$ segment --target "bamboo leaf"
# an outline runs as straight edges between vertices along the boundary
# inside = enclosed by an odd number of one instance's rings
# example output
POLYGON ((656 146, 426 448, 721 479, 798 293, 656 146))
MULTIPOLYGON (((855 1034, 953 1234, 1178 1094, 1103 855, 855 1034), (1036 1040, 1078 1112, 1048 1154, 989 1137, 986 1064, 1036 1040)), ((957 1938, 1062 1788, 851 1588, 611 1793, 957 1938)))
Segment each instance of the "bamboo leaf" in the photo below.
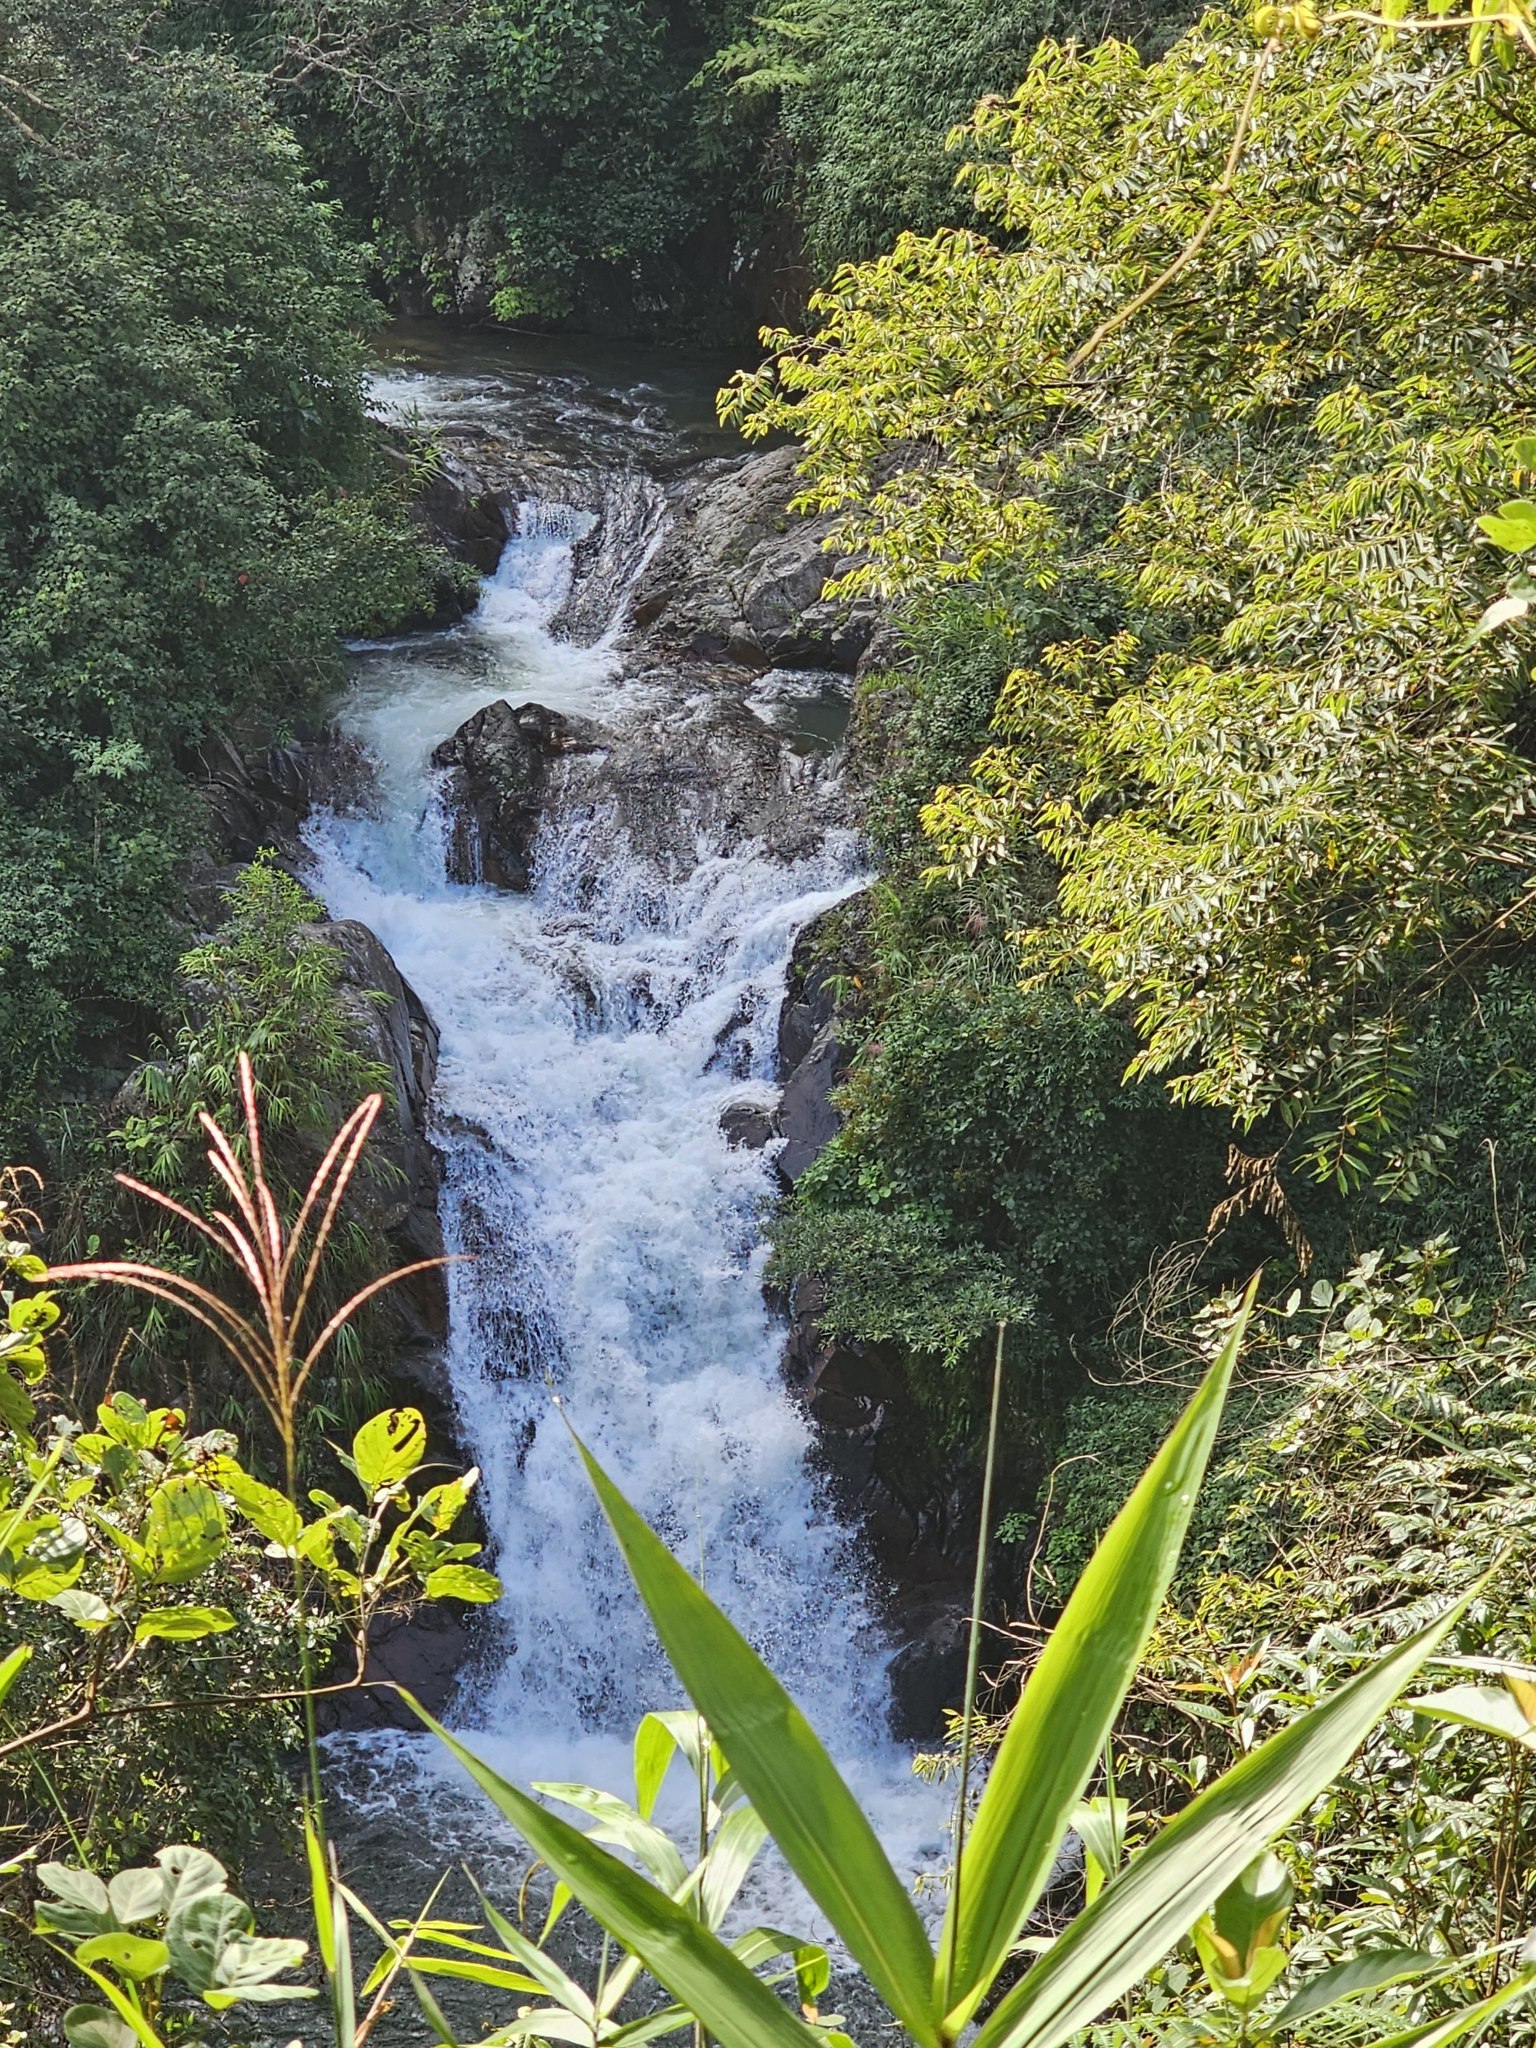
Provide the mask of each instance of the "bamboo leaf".
POLYGON ((1536 1972, 1525 1971, 1485 1999, 1447 2017, 1397 2033, 1376 2044, 1376 2048, 1446 2048, 1536 1989, 1536 1972))
POLYGON ((1418 1714, 1476 1730, 1528 1748, 1536 1748, 1536 1729, 1528 1720, 1517 1697, 1508 1689, 1465 1685, 1452 1687, 1439 1694, 1411 1698, 1403 1703, 1418 1714))
POLYGON ((1309 1976, 1266 2029, 1278 2035, 1314 2014, 1356 1996, 1445 1966, 1445 1958, 1437 1958, 1425 1952, 1399 1947, 1381 1947, 1366 1950, 1309 1976))
POLYGON ((915 1908, 862 1812, 808 1722, 774 1675, 616 1488, 578 1439, 578 1449, 668 1657, 782 1853, 896 2016, 923 2048, 938 2048, 940 2037, 932 2002, 933 1957, 915 1908))
POLYGON ((506 1781, 438 1724, 408 1693, 401 1694, 505 1816, 606 1929, 644 1962, 649 1972, 727 2048, 809 2048, 818 2040, 720 1941, 685 1910, 575 1828, 506 1781))
POLYGON ((1279 1731, 1198 1796, 1075 1920, 982 2025, 972 2048, 1055 2048, 1093 2020, 1177 1942, 1212 1901, 1252 1862, 1255 1853, 1298 1816, 1343 1768, 1359 1744, 1463 1613, 1470 1592, 1433 1623, 1381 1657, 1328 1698, 1279 1731))
POLYGON ((1217 1429, 1257 1284, 1257 1275, 1222 1351, 1163 1447, 1097 1548, 1027 1682, 994 1763, 961 1857, 941 1943, 937 1984, 951 2035, 969 2020, 1015 1941, 1049 1877, 1072 1816, 1119 1713, 1172 1577, 1217 1429))

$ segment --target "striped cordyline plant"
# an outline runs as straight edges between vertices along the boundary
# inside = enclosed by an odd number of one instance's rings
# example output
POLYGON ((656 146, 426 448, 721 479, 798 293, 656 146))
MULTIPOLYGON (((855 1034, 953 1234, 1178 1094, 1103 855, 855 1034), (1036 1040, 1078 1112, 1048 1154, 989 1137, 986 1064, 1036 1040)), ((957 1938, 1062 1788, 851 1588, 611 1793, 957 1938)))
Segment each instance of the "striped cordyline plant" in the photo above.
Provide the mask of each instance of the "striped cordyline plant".
POLYGON ((212 1114, 199 1112, 210 1166, 229 1193, 234 1213, 219 1209, 208 1220, 177 1199, 126 1173, 114 1176, 124 1188, 152 1202, 210 1242, 232 1265, 255 1299, 254 1313, 243 1313, 200 1280, 160 1266, 136 1260, 89 1260, 50 1267, 50 1281, 87 1280, 124 1286, 175 1305, 209 1331, 250 1382, 282 1441, 289 1496, 297 1490, 298 1418, 305 1390, 327 1348, 366 1301, 403 1279, 449 1262, 442 1255, 411 1262, 370 1281, 335 1310, 307 1342, 303 1333, 331 1235, 366 1142, 384 1105, 380 1093, 371 1093, 353 1110, 336 1133, 309 1184, 291 1228, 286 1227, 267 1177, 256 1087, 250 1057, 242 1050, 237 1066, 248 1162, 212 1114))

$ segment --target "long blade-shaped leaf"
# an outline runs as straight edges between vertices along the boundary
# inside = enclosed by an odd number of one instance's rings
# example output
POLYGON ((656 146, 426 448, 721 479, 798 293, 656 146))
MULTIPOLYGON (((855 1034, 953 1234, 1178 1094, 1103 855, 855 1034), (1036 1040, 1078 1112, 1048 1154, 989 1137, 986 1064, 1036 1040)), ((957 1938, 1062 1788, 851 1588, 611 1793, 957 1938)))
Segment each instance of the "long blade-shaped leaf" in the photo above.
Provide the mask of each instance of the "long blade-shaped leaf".
POLYGON ((971 2018, 1045 1886, 1075 1809, 1122 1706, 1173 1574, 1213 1444, 1257 1282, 1255 1278, 1223 1349, 1162 1449, 1101 1541, 1030 1675, 996 1759, 962 1852, 941 1942, 937 1981, 938 1997, 952 2035, 971 2018))
POLYGON ((818 2038, 712 1934, 684 1909, 587 1836, 506 1781, 444 1729, 407 1693, 401 1694, 487 1795, 604 1927, 643 1961, 655 1978, 727 2048, 814 2048, 818 2038))
POLYGON ((1376 2048, 1444 2048, 1484 2025, 1505 2008, 1531 1995, 1536 1986, 1536 1974, 1525 1970, 1485 1999, 1445 2018, 1397 2033, 1378 2043, 1376 2048))
POLYGON ((782 1853, 896 2016, 923 2048, 937 2048, 940 2039, 932 1995, 933 1956, 911 1898, 891 1867, 868 1821, 808 1723, 782 1685, 659 1538, 649 1529, 578 1440, 583 1461, 668 1657, 782 1853))
POLYGON ((1171 1948, 1265 1844, 1295 1819, 1344 1767, 1364 1737, 1452 1627, 1472 1596, 1467 1594, 1432 1624, 1378 1659, 1339 1690, 1272 1736, 1193 1800, 1066 1930, 982 2026, 972 2048, 1054 2048, 1092 2021, 1171 1948))

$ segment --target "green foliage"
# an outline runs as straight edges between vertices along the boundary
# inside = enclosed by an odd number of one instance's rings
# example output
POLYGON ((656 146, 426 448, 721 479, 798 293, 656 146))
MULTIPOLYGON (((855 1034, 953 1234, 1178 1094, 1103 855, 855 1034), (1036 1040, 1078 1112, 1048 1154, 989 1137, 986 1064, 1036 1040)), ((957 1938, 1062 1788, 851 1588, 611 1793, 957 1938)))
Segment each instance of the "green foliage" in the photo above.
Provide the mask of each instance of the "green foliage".
MULTIPOLYGON (((647 1714, 634 1737, 635 1793, 633 1801, 583 1784, 537 1783, 533 1790, 585 1817, 588 1841, 613 1846, 630 1856, 662 1898, 687 1903, 703 1926, 717 1933, 735 1904, 767 1835, 702 1719, 689 1711, 647 1714), (685 1847, 654 1820, 654 1809, 670 1768, 681 1759, 694 1781, 693 1841, 685 1847)), ((635 2021, 617 2017, 643 1981, 641 1960, 633 1952, 603 1972, 591 1993, 575 1982, 548 1954, 549 1941, 572 1897, 565 1886, 558 1886, 535 1938, 485 1900, 486 1928, 419 1918, 390 1939, 360 1995, 367 1997, 407 1969, 414 1980, 452 1977, 544 2001, 519 2007, 517 2018, 492 2037, 507 2044, 532 2038, 574 2038, 574 2030, 595 2043, 648 2040, 678 2033, 691 2019, 683 2007, 665 2004, 635 2021)), ((814 1942, 769 1927, 755 1927, 731 1938, 731 1952, 750 1968, 774 1961, 782 1967, 766 1981, 793 1983, 803 2008, 813 2009, 831 1978, 827 1951, 814 1942)))
MULTIPOLYGON (((1382 1957, 1420 1957, 1424 2018, 1499 1980, 1495 1962, 1534 1909, 1528 1841, 1536 1787, 1509 1739, 1527 1725, 1515 1686, 1533 1658, 1531 1417, 1536 1396, 1536 1343, 1529 1313, 1492 1318, 1459 1287, 1453 1256, 1442 1241, 1390 1260, 1371 1253, 1337 1287, 1321 1280, 1253 1323, 1243 1363, 1257 1401, 1216 1456, 1213 1505, 1163 1621, 1122 1732, 1117 1782, 1136 1807, 1131 1841, 1211 1774, 1293 1721, 1351 1668, 1472 1588, 1437 1670, 1457 1682, 1417 1697, 1374 1729, 1354 1766, 1308 1815, 1284 1850, 1296 1889, 1288 1969, 1253 2022, 1257 2038, 1332 2038, 1305 1988, 1338 1972, 1375 2022, 1372 2040, 1404 2023, 1403 1988, 1382 1957), (1500 1733, 1480 1732, 1479 1712, 1461 1709, 1513 1660, 1500 1733), (1377 1975, 1360 1971, 1360 1956, 1376 1957, 1377 1975)), ((1147 1992, 1134 2038, 1183 2041, 1191 2028, 1217 2029, 1225 1995, 1172 1961, 1147 1992)), ((1104 1478, 1080 1461, 1059 1471, 1055 1495, 1063 1529, 1091 1525, 1104 1478)), ((1529 2016, 1520 2015, 1508 2038, 1529 2039, 1529 2016)))
MULTIPOLYGON (((110 1129, 110 1113, 54 1120, 66 1190, 53 1236, 60 1256, 76 1256, 108 1243, 133 1259, 170 1265, 206 1281, 219 1265, 212 1247, 177 1214, 150 1215, 113 1177, 122 1169, 206 1220, 226 1197, 222 1183, 194 1172, 204 1145, 203 1114, 227 1121, 240 1108, 239 1061, 245 1053, 261 1086, 267 1141, 266 1166, 281 1205, 293 1208, 346 1105, 368 1090, 392 1095, 392 1075, 366 1048, 362 1030, 370 997, 345 985, 343 955, 323 937, 321 906, 292 878, 264 857, 241 871, 225 896, 225 917, 210 938, 182 956, 178 972, 181 1020, 169 1041, 155 1044, 114 1104, 122 1123, 110 1129)), ((337 1219, 316 1300, 333 1308, 386 1264, 388 1249, 380 1222, 397 1169, 385 1158, 366 1160, 352 1200, 337 1219)), ((101 1375, 133 1332, 127 1369, 138 1378, 169 1332, 167 1312, 158 1304, 136 1305, 104 1292, 81 1301, 72 1335, 88 1372, 101 1375)), ((311 1409, 313 1425, 355 1419, 358 1401, 376 1398, 378 1384, 361 1367, 367 1337, 384 1350, 395 1333, 386 1311, 375 1310, 339 1334, 344 1383, 329 1390, 325 1413, 311 1409)), ((199 1361, 204 1412, 222 1398, 217 1348, 192 1336, 189 1355, 199 1361)), ((230 1418, 244 1422, 237 1400, 224 1402, 230 1418)))
POLYGON ((1011 90, 1056 11, 1051 0, 1014 0, 1002 7, 979 0, 915 0, 793 0, 752 16, 748 34, 718 53, 706 73, 724 79, 731 95, 752 101, 776 94, 781 143, 794 167, 794 203, 807 256, 817 276, 842 262, 872 257, 904 230, 927 232, 961 218, 966 201, 955 192, 954 164, 944 151, 946 133, 986 94, 1011 90))
MULTIPOLYGON (((975 2036, 984 2048, 1056 2048, 1097 2018, 1191 1931, 1204 1936, 1226 2000, 1244 2015, 1257 2000, 1288 1900, 1289 1880, 1254 1852, 1309 1810, 1469 1608, 1467 1595, 1375 1657, 1201 1789, 1020 1973, 1016 1947, 1132 1682, 1177 1560, 1235 1361, 1244 1318, 1240 1314, 1210 1372, 1109 1533, 1034 1665, 972 1819, 962 1800, 945 1926, 937 1957, 860 1811, 803 1717, 759 1658, 583 1450, 589 1474, 669 1658, 777 1844, 911 2039, 935 2048, 956 2038, 1006 1972, 1009 1980, 975 2036)), ((737 1956, 628 1867, 519 1791, 441 1729, 437 1733, 579 1900, 728 2048, 807 2048, 817 2037, 769 1997, 737 1956)), ((1455 2032, 1529 1996, 1536 1972, 1521 1959, 1502 1969, 1493 2004, 1480 1999, 1455 2023, 1455 2032)))
POLYGON ((788 428, 805 442, 805 501, 837 515, 836 544, 864 557, 850 584, 907 591, 1007 572, 1068 610, 1113 599, 1109 615, 1041 646, 1003 697, 995 739, 966 782, 939 790, 926 820, 950 880, 1048 854, 1062 874, 1055 912, 1019 924, 1032 972, 1089 968, 1107 999, 1131 1007, 1140 1040, 1134 1070, 1262 1129, 1342 1186, 1415 1168, 1391 1153, 1415 1086, 1412 1046, 1426 1002, 1513 918, 1529 847, 1529 767, 1520 739, 1530 656, 1519 631, 1473 635, 1494 566, 1474 522, 1508 476, 1531 345, 1528 214, 1516 197, 1533 174, 1518 75, 1467 72, 1461 51, 1417 41, 1385 56, 1353 31, 1262 59, 1234 23, 1216 15, 1156 64, 1121 45, 1042 51, 1012 102, 981 106, 967 129, 965 179, 997 243, 970 232, 911 237, 818 295, 816 337, 770 336, 776 360, 725 396, 752 432, 788 428), (1227 189, 1212 197, 1241 119, 1250 123, 1227 189), (1200 232, 1199 256, 1162 280, 1200 232), (1268 80, 1243 115, 1261 60, 1268 80), (890 459, 919 442, 921 465, 890 459))
POLYGON ((732 237, 721 206, 747 168, 688 82, 731 24, 723 0, 439 0, 409 10, 380 0, 347 0, 340 6, 265 0, 180 0, 171 17, 183 37, 227 38, 255 69, 275 75, 283 106, 328 182, 370 232, 389 280, 429 294, 435 307, 511 322, 558 319, 577 311, 644 329, 687 308, 692 329, 728 287, 732 237))
POLYGON ((0 702, 0 803, 10 876, 0 906, 0 1117, 15 1138, 67 1075, 127 1030, 142 1031, 166 995, 175 961, 176 868, 197 832, 184 774, 203 735, 236 717, 281 717, 337 674, 336 634, 375 626, 411 610, 425 588, 425 561, 364 411, 360 331, 371 319, 360 266, 255 83, 218 57, 159 53, 144 43, 144 10, 72 0, 29 0, 8 12, 5 119, 0 119, 0 702))
MULTIPOLYGON (((286 1493, 247 1473, 227 1431, 188 1435, 181 1410, 146 1407, 121 1390, 99 1405, 91 1428, 54 1396, 45 1415, 7 1372, 9 1412, 0 1417, 0 1601, 8 1647, 0 1668, 0 1791, 11 1822, 39 1831, 40 1793, 77 1846, 109 1857, 202 1825, 220 1841, 247 1839, 269 1813, 281 1750, 297 1741, 296 1707, 313 1693, 315 1668, 344 1634, 355 1670, 341 1685, 366 1683, 369 1634, 379 1615, 425 1597, 487 1603, 501 1590, 493 1575, 470 1563, 482 1546, 454 1535, 479 1474, 431 1478, 424 1419, 413 1409, 393 1409, 364 1423, 340 1461, 362 1491, 362 1506, 315 1490, 309 1518, 297 1500, 292 1402, 271 1404, 288 1417, 286 1493)), ((32 1342, 57 1319, 57 1302, 38 1280, 118 1279, 204 1308, 207 1320, 244 1349, 237 1316, 200 1284, 172 1271, 108 1263, 44 1270, 0 1212, 0 1242, 10 1307, 35 1306, 20 1322, 32 1342)), ((239 1213, 278 1218, 268 1185, 260 1211, 225 1142, 221 1152, 239 1213)), ((369 1128, 368 1105, 344 1124, 338 1157, 369 1128)), ((309 1250, 319 1260, 329 1231, 317 1227, 309 1250)), ((253 1113, 246 1133, 259 1160, 260 1130, 253 1113)), ((265 1270, 252 1249, 246 1276, 265 1270)), ((298 1321, 283 1302, 278 1327, 298 1321)))
POLYGON ((155 1865, 123 1869, 107 1883, 89 1869, 57 1863, 40 1866, 36 1877, 46 1895, 37 1905, 36 1932, 67 1953, 108 2005, 77 2004, 64 2016, 63 2029, 70 2048, 137 2048, 156 2024, 170 1984, 217 2012, 239 2003, 271 2003, 315 1996, 312 1987, 273 1981, 275 1974, 301 1964, 308 1944, 296 1939, 257 1936, 251 1909, 229 1891, 225 1868, 202 1848, 178 1844, 157 1851, 155 1865))
POLYGON ((1201 1231, 1220 1188, 1220 1130, 1214 1119, 1176 1113, 1156 1087, 1121 1081, 1135 1041, 1126 1025, 1068 986, 1021 989, 1009 931, 1050 901, 1054 885, 1046 863, 925 886, 919 811, 934 787, 966 761, 984 736, 998 688, 1030 640, 1061 622, 1015 591, 1008 607, 947 597, 920 608, 908 625, 909 653, 903 666, 862 686, 857 745, 882 773, 868 807, 885 870, 841 988, 841 1027, 858 1049, 841 1101, 846 1126, 798 1185, 791 1205, 773 1226, 775 1276, 815 1273, 827 1283, 819 1324, 829 1334, 894 1345, 909 1365, 912 1390, 941 1430, 961 1431, 974 1417, 982 1375, 959 1367, 999 1318, 1018 1325, 1010 1339, 1012 1435, 1047 1429, 1084 1363, 1101 1354, 1107 1321, 1162 1246, 1201 1231))
POLYGON ((265 1123, 280 1149, 332 1129, 344 1104, 371 1090, 390 1091, 390 1077, 383 1065, 360 1050, 356 1027, 342 998, 343 957, 318 933, 324 910, 306 890, 267 858, 244 868, 226 895, 225 916, 212 938, 183 955, 178 968, 186 1008, 172 1043, 160 1046, 132 1075, 129 1098, 142 1105, 128 1113, 117 1137, 131 1170, 167 1190, 185 1186, 190 1146, 201 1142, 200 1113, 226 1120, 239 1107, 238 1055, 247 1052, 262 1093, 265 1123))
MULTIPOLYGON (((906 1352, 954 1364, 997 1319, 1021 1322, 1015 1352, 1059 1381, 1072 1337, 1101 1327, 1181 1221, 1198 1229, 1216 1182, 1208 1145, 1202 1174, 1197 1140, 1156 1089, 1124 1087, 1120 1077, 1133 1045, 1125 1025, 1060 990, 934 986, 915 976, 886 1007, 845 1091, 848 1126, 800 1181, 790 1215, 775 1230, 778 1269, 819 1273, 830 1283, 822 1327, 830 1333, 898 1342, 906 1352)), ((915 1390, 941 1409, 957 1401, 955 1388, 921 1374, 915 1390)))

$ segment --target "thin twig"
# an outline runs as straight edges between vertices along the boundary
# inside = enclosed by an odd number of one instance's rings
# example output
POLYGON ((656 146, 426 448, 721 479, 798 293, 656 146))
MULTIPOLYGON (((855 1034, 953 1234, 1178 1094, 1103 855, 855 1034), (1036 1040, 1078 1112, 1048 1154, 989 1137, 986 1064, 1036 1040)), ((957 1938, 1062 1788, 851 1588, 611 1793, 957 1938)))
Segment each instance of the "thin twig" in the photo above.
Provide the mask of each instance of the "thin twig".
POLYGON ((1190 240, 1160 275, 1103 321, 1069 359, 1064 374, 1070 378, 1095 354, 1106 339, 1158 297, 1189 268, 1199 254, 1230 197, 1243 156, 1261 90, 1271 62, 1280 47, 1279 38, 1271 37, 1262 49, 1242 105, 1222 173, 1205 214, 1190 240))

